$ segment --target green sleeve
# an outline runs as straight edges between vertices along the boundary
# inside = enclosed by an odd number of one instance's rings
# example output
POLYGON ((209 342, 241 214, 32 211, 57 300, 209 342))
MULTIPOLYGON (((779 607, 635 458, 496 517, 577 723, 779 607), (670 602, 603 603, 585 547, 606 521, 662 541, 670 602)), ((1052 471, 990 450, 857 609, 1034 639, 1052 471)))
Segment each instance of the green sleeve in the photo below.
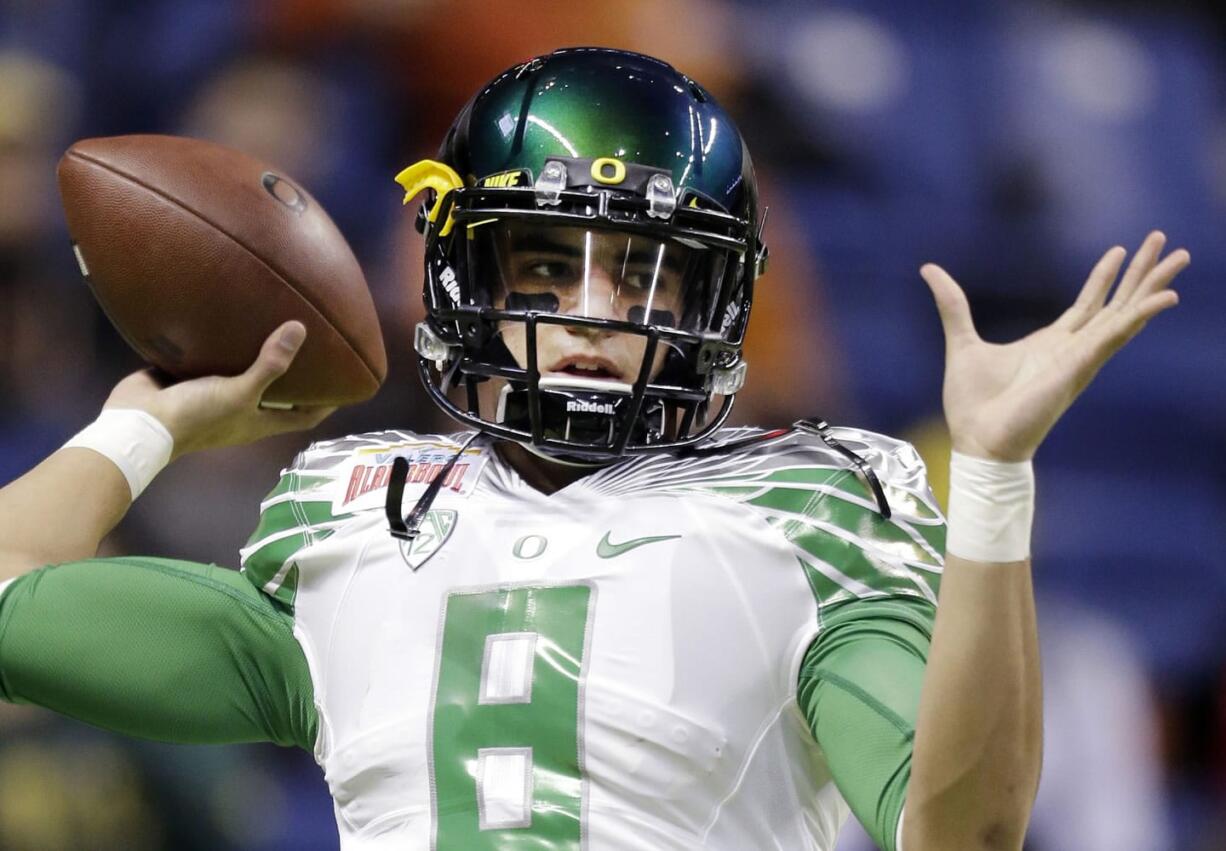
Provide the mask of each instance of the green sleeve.
POLYGON ((862 825, 881 849, 895 851, 896 831, 909 780, 915 724, 923 675, 936 609, 926 601, 894 598, 845 604, 824 612, 823 630, 808 649, 799 674, 798 702, 824 755, 837 787, 862 825))
POLYGON ((313 750, 317 726, 309 667, 292 633, 292 618, 236 572, 216 566, 153 558, 93 559, 44 568, 14 581, 0 597, 0 699, 40 705, 100 727, 134 736, 183 743, 224 743, 266 741, 313 750))

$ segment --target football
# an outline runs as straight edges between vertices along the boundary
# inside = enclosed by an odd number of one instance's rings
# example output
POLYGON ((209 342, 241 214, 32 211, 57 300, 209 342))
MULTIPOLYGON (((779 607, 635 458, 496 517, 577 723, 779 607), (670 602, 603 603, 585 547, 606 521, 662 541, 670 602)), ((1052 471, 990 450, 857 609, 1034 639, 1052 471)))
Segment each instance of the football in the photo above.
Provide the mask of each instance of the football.
POLYGON ((77 263, 99 304, 124 339, 149 363, 177 379, 242 373, 255 359, 264 340, 280 323, 297 318, 307 327, 307 337, 290 370, 268 389, 263 402, 281 405, 344 405, 368 399, 378 390, 386 374, 386 356, 375 307, 360 266, 343 235, 315 199, 290 177, 246 154, 203 140, 169 136, 134 135, 78 140, 61 158, 56 175, 77 263))

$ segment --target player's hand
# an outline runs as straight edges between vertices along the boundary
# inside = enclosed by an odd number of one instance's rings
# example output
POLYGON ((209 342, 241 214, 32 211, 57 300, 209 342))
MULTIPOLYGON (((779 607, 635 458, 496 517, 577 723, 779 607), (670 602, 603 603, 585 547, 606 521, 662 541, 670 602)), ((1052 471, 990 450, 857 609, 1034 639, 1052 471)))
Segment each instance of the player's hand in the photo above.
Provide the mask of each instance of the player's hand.
POLYGON ((1014 342, 1002 345, 983 342, 974 328, 966 296, 956 282, 940 267, 928 263, 920 270, 936 301, 946 340, 946 364, 942 399, 954 449, 964 454, 992 460, 1015 461, 1030 459, 1046 434, 1112 355, 1134 337, 1152 317, 1178 303, 1177 293, 1167 287, 1191 259, 1182 247, 1160 259, 1166 239, 1156 230, 1145 238, 1113 293, 1107 298, 1127 254, 1123 247, 1113 247, 1098 261, 1073 305, 1054 323, 1014 342))
POLYGON ((245 444, 275 434, 312 428, 337 409, 333 407, 300 407, 288 411, 261 408, 260 401, 267 388, 288 370, 307 333, 301 322, 291 321, 280 326, 266 339, 256 360, 244 373, 231 377, 209 376, 164 386, 151 370, 140 371, 126 377, 116 386, 105 403, 104 408, 134 408, 146 411, 163 423, 174 439, 173 457, 208 448, 245 444))

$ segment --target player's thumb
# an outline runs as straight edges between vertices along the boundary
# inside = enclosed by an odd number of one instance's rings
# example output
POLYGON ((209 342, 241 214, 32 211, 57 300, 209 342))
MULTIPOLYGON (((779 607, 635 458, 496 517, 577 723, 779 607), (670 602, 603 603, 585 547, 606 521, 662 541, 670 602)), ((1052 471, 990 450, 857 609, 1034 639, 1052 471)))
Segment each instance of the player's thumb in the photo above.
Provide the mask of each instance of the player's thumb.
POLYGON ((240 377, 245 391, 259 399, 271 384, 287 372, 306 337, 306 328, 301 322, 294 320, 282 324, 267 337, 255 361, 240 377))
POLYGON ((947 343, 951 343, 968 336, 976 336, 968 301, 962 289, 945 270, 933 263, 928 263, 921 266, 920 273, 933 295, 943 328, 947 343))

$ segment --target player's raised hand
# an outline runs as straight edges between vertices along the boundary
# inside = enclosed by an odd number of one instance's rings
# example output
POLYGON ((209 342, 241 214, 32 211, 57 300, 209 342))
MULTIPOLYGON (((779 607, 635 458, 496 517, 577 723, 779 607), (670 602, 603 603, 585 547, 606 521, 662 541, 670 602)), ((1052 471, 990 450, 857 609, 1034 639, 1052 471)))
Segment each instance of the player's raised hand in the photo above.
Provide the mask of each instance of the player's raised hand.
POLYGON ((312 428, 337 409, 333 407, 302 407, 290 410, 267 409, 261 406, 261 398, 270 385, 289 369, 306 336, 306 329, 299 321, 281 324, 265 341, 255 362, 243 373, 232 377, 210 376, 164 386, 151 370, 142 370, 126 377, 115 387, 103 408, 136 408, 150 413, 163 423, 174 438, 174 457, 207 448, 244 444, 275 434, 312 428))
POLYGON ((1002 345, 984 342, 974 328, 966 296, 952 277, 937 265, 927 264, 919 271, 935 297, 946 340, 946 364, 942 399, 954 449, 964 454, 993 460, 1014 461, 1029 459, 1054 424, 1110 358, 1156 315, 1178 303, 1178 295, 1167 287, 1191 259, 1183 248, 1162 256, 1166 238, 1156 230, 1144 240, 1112 294, 1111 290, 1127 253, 1121 246, 1110 249, 1095 265, 1074 304, 1056 322, 1014 342, 1002 345))

